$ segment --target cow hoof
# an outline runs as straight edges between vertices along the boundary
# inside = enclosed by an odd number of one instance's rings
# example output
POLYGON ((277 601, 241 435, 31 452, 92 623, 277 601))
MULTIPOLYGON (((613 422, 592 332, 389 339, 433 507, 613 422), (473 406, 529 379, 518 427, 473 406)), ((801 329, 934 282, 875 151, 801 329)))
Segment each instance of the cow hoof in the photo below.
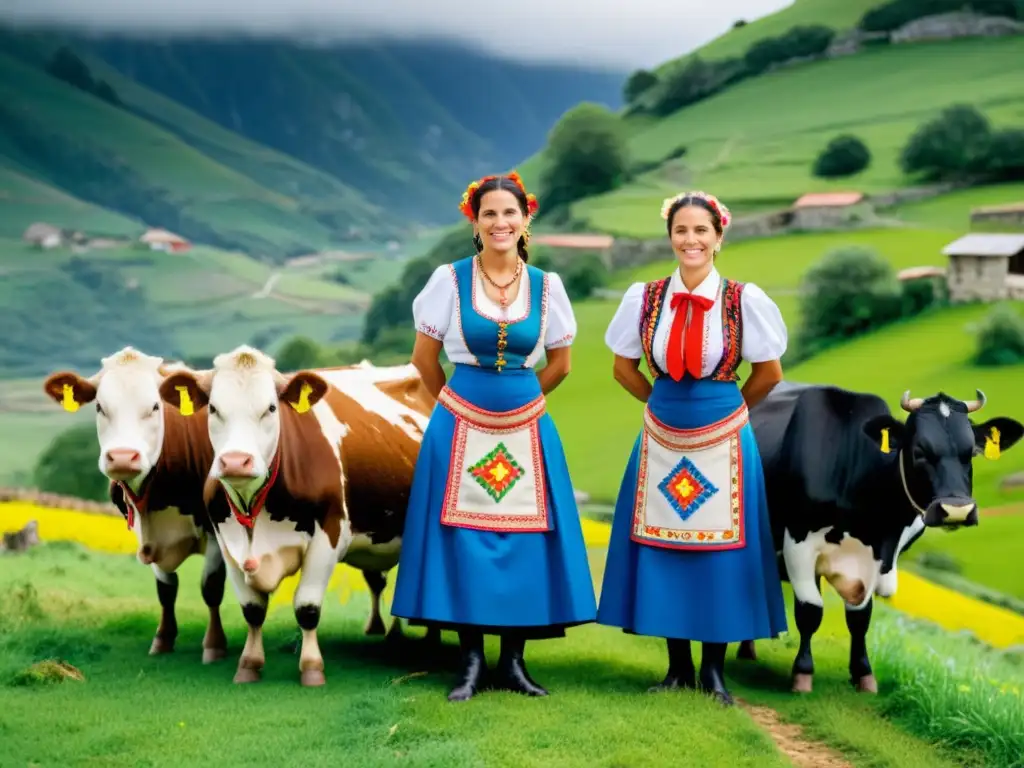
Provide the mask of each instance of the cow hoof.
POLYGON ((261 681, 261 670, 248 667, 239 667, 236 672, 233 682, 237 684, 242 684, 255 683, 261 681))
POLYGON ((153 639, 149 653, 149 655, 160 655, 170 653, 174 651, 175 640, 171 639, 168 639, 158 636, 153 639))
POLYGON ((213 663, 226 657, 227 653, 225 648, 203 648, 202 664, 208 664, 213 663))
POLYGON ((740 644, 737 650, 736 659, 743 660, 756 661, 757 657, 755 647, 753 643, 745 643, 740 643, 740 644))
POLYGON ((798 673, 793 675, 791 691, 795 693, 811 693, 813 686, 813 675, 801 673, 798 673))
POLYGON ((364 634, 368 636, 376 636, 385 635, 387 631, 386 627, 382 619, 378 618, 369 622, 364 629, 364 634))
POLYGON ((855 681, 854 682, 855 687, 858 692, 872 693, 873 694, 878 692, 877 682, 873 673, 862 677, 855 681))
POLYGON ((326 681, 323 670, 313 669, 301 671, 300 679, 302 687, 317 687, 325 685, 326 681))

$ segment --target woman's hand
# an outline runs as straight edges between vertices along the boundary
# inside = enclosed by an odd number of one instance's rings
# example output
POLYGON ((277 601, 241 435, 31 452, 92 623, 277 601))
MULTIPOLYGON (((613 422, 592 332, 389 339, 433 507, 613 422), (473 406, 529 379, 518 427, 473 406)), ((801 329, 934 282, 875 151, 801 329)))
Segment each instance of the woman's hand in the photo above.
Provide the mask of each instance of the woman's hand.
POLYGON ((543 393, 546 395, 555 389, 568 375, 571 369, 571 347, 567 346, 546 350, 546 365, 536 373, 543 393))
POLYGON ((411 358, 412 364, 416 367, 423 379, 428 389, 436 400, 447 380, 439 359, 444 343, 418 331, 411 358))
POLYGON ((639 371, 640 359, 630 359, 615 355, 613 367, 613 377, 626 391, 642 402, 646 403, 652 390, 652 385, 644 374, 639 371))
POLYGON ((751 373, 741 390, 742 395, 746 403, 748 409, 752 408, 762 401, 783 378, 782 366, 779 360, 751 363, 751 373))

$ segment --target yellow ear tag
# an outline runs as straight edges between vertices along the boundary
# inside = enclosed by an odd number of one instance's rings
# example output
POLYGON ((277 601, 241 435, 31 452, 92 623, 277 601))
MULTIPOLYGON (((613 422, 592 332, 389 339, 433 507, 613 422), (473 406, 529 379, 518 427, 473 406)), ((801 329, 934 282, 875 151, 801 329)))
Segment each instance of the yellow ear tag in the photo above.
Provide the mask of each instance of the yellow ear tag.
POLYGON ((889 428, 883 428, 881 431, 881 452, 887 454, 891 452, 889 442, 889 428))
POLYGON ((62 405, 65 410, 72 413, 77 411, 80 407, 74 397, 74 390, 72 385, 68 384, 63 384, 63 396, 62 405))
POLYGON ((187 387, 182 385, 174 388, 179 392, 180 398, 179 407, 180 413, 184 416, 189 416, 194 414, 194 405, 190 398, 187 387))
POLYGON ((297 413, 304 413, 310 410, 311 406, 309 402, 309 397, 312 392, 312 387, 307 383, 303 383, 300 390, 299 399, 297 403, 290 403, 297 413))
POLYGON ((992 427, 990 430, 990 437, 986 437, 984 455, 987 459, 994 460, 1000 458, 1000 434, 998 428, 992 427))

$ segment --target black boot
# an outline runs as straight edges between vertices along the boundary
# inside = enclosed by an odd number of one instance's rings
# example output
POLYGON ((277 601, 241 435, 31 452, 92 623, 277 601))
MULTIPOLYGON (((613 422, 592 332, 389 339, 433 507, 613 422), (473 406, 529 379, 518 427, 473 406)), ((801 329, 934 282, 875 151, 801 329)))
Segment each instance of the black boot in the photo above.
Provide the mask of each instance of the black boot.
POLYGON ((524 658, 525 640, 519 633, 512 632, 501 635, 501 653, 497 668, 498 676, 496 686, 501 689, 532 696, 547 696, 549 692, 531 679, 526 669, 524 658))
POLYGON ((702 647, 702 656, 699 681, 701 690, 717 699, 723 704, 728 706, 733 704, 733 700, 725 685, 724 678, 724 663, 727 646, 725 643, 715 643, 703 642, 702 647))
POLYGON ((695 671, 692 659, 690 641, 685 639, 668 638, 667 642, 669 663, 667 675, 662 682, 649 688, 649 692, 657 692, 667 690, 674 690, 682 687, 691 689, 696 687, 695 671))
POLYGON ((470 630, 458 632, 463 661, 463 674, 461 682, 456 687, 452 689, 448 696, 449 701, 465 701, 473 697, 481 688, 487 669, 482 633, 470 630))

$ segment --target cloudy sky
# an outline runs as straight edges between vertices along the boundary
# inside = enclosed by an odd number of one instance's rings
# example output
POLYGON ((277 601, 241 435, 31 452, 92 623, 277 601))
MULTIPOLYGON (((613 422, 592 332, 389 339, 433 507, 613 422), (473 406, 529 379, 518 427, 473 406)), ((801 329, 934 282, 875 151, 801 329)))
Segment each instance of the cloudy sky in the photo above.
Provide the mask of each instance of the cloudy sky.
POLYGON ((315 34, 344 38, 390 35, 406 38, 446 37, 493 50, 496 54, 529 60, 602 63, 621 68, 651 66, 684 53, 726 31, 736 19, 752 20, 791 4, 792 0, 508 0, 227 0, 0 0, 0 20, 24 22, 56 22, 93 29, 217 34, 224 32, 269 33, 292 36, 315 34))

